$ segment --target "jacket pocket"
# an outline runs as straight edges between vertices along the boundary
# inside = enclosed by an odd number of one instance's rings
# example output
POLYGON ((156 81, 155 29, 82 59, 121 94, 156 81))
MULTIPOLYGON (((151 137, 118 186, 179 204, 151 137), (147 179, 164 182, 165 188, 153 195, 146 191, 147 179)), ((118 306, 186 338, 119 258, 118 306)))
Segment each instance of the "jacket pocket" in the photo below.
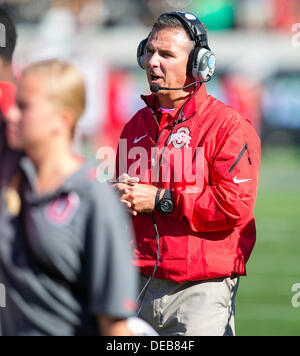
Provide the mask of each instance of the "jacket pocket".
POLYGON ((245 145, 240 153, 238 157, 234 163, 229 170, 229 173, 231 173, 237 165, 242 158, 246 152, 247 150, 248 154, 248 160, 250 165, 252 165, 252 163, 250 155, 248 149, 248 142, 246 142, 245 145))

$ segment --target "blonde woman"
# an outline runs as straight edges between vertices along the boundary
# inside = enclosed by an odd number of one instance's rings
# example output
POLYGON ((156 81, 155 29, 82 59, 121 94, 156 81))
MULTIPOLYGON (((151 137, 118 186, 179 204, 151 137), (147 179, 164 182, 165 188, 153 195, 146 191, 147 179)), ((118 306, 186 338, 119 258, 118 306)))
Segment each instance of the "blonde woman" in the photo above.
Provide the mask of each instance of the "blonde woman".
MULTIPOLYGON (((80 73, 74 65, 55 60, 51 60, 30 65, 23 73, 17 88, 16 106, 7 117, 8 124, 14 122, 18 127, 18 131, 26 156, 21 161, 19 177, 14 184, 15 190, 19 192, 20 204, 14 204, 13 212, 8 207, 9 194, 1 196, 0 281, 6 288, 6 308, 1 310, 3 335, 98 335, 130 335, 125 319, 135 315, 136 303, 137 276, 131 261, 131 253, 129 247, 130 235, 123 229, 127 221, 116 197, 109 187, 96 181, 94 165, 73 154, 71 146, 75 126, 85 109, 85 87, 80 73)), ((17 201, 18 193, 12 196, 17 201)))

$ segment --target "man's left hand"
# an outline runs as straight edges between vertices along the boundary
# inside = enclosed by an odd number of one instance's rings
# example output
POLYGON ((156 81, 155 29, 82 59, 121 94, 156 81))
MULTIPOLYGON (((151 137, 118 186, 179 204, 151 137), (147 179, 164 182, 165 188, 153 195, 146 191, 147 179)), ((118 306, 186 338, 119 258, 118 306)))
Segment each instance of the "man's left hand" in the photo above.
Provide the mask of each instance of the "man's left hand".
MULTIPOLYGON (((126 201, 130 203, 130 207, 135 217, 139 213, 151 213, 155 211, 155 200, 158 188, 150 185, 140 184, 135 184, 131 186, 127 186, 126 192, 121 196, 121 200, 126 201)), ((165 190, 161 190, 160 199, 163 197, 165 190)))

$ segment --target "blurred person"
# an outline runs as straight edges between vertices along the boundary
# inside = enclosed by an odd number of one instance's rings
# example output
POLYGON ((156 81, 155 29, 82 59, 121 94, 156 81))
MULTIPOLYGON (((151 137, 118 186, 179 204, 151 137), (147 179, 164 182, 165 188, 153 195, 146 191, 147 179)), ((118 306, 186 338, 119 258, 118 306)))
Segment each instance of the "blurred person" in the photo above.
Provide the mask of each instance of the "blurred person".
POLYGON ((136 305, 137 275, 131 261, 131 252, 129 246, 130 228, 126 229, 127 219, 114 193, 107 186, 96 181, 94 164, 74 155, 70 149, 75 126, 85 108, 85 90, 81 74, 75 65, 56 60, 38 62, 25 69, 18 84, 16 96, 16 107, 8 113, 7 122, 17 122, 20 139, 27 157, 21 159, 20 168, 11 181, 11 189, 1 194, 0 217, 1 234, 0 243, 0 281, 6 288, 6 308, 1 309, 2 335, 108 335, 115 336, 132 334, 127 324, 127 318, 135 315, 136 305), (15 199, 14 209, 7 202, 15 199))
POLYGON ((15 25, 10 16, 4 9, 1 5, 0 8, 0 13, 1 35, 1 44, 4 38, 4 47, 2 44, 0 47, 0 81, 2 82, 15 83, 15 79, 13 74, 12 65, 12 60, 17 40, 17 34, 15 25))
POLYGON ((236 2, 236 11, 235 22, 238 28, 245 29, 249 31, 260 30, 268 27, 272 17, 273 7, 272 0, 243 0, 236 2))
POLYGON ((255 243, 256 237, 254 213, 260 162, 260 141, 249 121, 233 109, 207 94, 205 82, 209 81, 215 70, 215 58, 209 47, 205 27, 192 13, 170 12, 161 15, 155 23, 148 38, 142 41, 138 48, 138 62, 141 68, 145 69, 152 94, 142 97, 146 105, 126 125, 121 136, 116 163, 117 181, 114 185, 120 195, 120 199, 132 215, 136 238, 135 261, 141 272, 140 317, 149 322, 160 335, 235 335, 234 317, 235 311, 235 297, 240 276, 246 275, 246 265, 255 243), (187 177, 191 170, 195 177, 187 177))
POLYGON ((225 90, 226 96, 226 102, 240 113, 249 120, 255 129, 258 134, 261 135, 262 119, 261 99, 262 95, 262 86, 259 80, 257 80, 253 74, 250 79, 249 73, 250 71, 248 66, 248 73, 233 73, 224 77, 223 78, 222 83, 225 90))
MULTIPOLYGON (((5 46, 0 46, 0 199, 2 199, 8 190, 8 186, 18 166, 19 161, 22 156, 21 150, 22 146, 17 133, 17 128, 14 122, 8 125, 6 124, 5 119, 8 112, 15 104, 14 100, 16 87, 15 86, 15 79, 12 68, 12 61, 17 39, 17 33, 15 25, 7 11, 0 5, 0 23, 5 32, 0 35, 4 36, 5 46)), ((13 198, 9 203, 11 210, 18 206, 18 199, 13 198)), ((0 240, 3 234, 2 225, 0 222, 0 240)), ((1 329, 1 307, 0 310, 0 335, 2 334, 1 329)))
POLYGON ((107 134, 104 127, 109 118, 108 107, 109 100, 107 87, 110 79, 110 66, 104 58, 102 52, 91 45, 91 37, 97 36, 96 27, 101 21, 100 17, 103 11, 102 1, 98 1, 82 0, 78 1, 64 0, 53 1, 48 10, 41 19, 36 32, 36 37, 33 42, 24 49, 24 53, 20 55, 20 67, 24 66, 24 56, 28 59, 28 64, 38 61, 53 58, 58 58, 76 63, 83 75, 86 89, 86 108, 76 128, 76 133, 73 142, 73 146, 76 151, 82 153, 89 154, 97 148, 99 143, 99 132, 107 134))
POLYGON ((7 186, 15 171, 18 165, 19 160, 22 155, 22 145, 18 135, 18 128, 15 122, 13 120, 8 124, 6 121, 6 116, 9 111, 15 104, 14 100, 15 88, 13 84, 4 82, 0 82, 0 194, 3 187, 7 186))
POLYGON ((16 168, 21 154, 17 152, 22 149, 21 143, 18 138, 16 125, 13 121, 10 125, 6 125, 6 124, 4 119, 8 112, 14 105, 15 89, 15 79, 12 68, 12 61, 17 39, 17 34, 15 25, 10 16, 1 5, 0 8, 0 23, 4 27, 5 47, 0 46, 0 160, 1 164, 0 169, 0 189, 7 184, 16 168))
POLYGON ((272 5, 272 15, 270 23, 271 27, 284 32, 290 33, 293 25, 299 23, 300 17, 300 4, 299 0, 270 0, 272 5))

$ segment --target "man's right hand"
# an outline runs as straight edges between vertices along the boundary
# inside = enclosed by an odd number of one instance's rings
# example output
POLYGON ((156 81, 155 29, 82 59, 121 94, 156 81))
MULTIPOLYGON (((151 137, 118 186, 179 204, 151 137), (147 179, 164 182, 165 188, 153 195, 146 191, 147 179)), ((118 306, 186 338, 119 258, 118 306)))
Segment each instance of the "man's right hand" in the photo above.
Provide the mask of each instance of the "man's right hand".
MULTIPOLYGON (((132 186, 138 183, 139 183, 139 178, 135 177, 131 177, 127 174, 122 174, 115 182, 111 182, 113 183, 113 187, 116 189, 120 196, 121 197, 125 194, 129 193, 128 187, 132 186)), ((132 205, 131 203, 126 200, 121 199, 121 203, 125 205, 131 215, 136 216, 137 216, 137 212, 131 209, 132 205)))

